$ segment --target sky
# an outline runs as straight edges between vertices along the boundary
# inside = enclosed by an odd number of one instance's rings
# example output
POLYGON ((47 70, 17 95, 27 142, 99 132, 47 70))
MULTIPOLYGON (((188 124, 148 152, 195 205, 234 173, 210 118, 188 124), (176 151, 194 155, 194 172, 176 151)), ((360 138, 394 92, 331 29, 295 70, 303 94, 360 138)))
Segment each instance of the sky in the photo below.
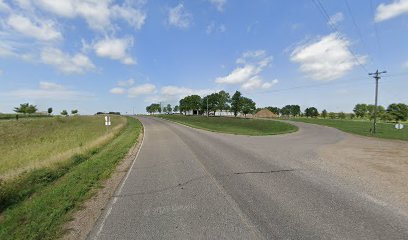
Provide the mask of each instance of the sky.
POLYGON ((78 109, 80 114, 93 114, 99 111, 118 111, 124 114, 145 113, 145 107, 153 103, 177 105, 179 100, 186 95, 197 94, 202 96, 224 89, 232 94, 237 90, 255 101, 258 107, 275 106, 282 107, 288 104, 299 104, 303 110, 311 105, 321 110, 350 112, 356 103, 374 103, 375 80, 367 73, 386 70, 379 82, 379 104, 386 106, 394 102, 408 102, 408 0, 300 0, 296 1, 274 0, 172 0, 168 1, 154 0, 0 0, 0 112, 8 113, 21 103, 35 104, 41 112, 52 106, 55 114, 63 110, 78 109))

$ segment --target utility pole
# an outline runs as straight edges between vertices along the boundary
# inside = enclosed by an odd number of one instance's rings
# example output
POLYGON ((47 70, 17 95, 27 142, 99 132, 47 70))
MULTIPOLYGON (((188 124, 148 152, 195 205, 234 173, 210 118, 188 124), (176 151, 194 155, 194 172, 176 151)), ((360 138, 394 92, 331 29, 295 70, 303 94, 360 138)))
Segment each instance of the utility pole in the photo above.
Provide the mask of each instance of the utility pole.
POLYGON ((377 68, 376 72, 372 73, 369 73, 369 74, 371 77, 372 75, 376 82, 375 93, 375 101, 374 118, 372 132, 374 135, 376 132, 376 128, 377 114, 378 106, 377 108, 378 102, 378 83, 379 79, 381 79, 380 75, 384 73, 386 73, 386 71, 379 72, 377 68))
POLYGON ((209 113, 208 100, 208 95, 206 99, 207 101, 207 117, 209 117, 209 113))

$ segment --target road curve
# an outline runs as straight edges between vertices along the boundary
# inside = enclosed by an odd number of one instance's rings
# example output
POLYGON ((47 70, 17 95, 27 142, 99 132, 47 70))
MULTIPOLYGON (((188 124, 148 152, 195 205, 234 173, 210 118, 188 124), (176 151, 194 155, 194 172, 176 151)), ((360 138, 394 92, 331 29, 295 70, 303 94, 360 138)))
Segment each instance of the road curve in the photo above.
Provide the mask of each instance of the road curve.
POLYGON ((88 239, 298 239, 408 239, 408 217, 383 204, 368 199, 360 192, 333 175, 310 163, 318 156, 317 149, 327 144, 333 144, 345 138, 346 134, 331 128, 301 123, 295 123, 299 128, 298 132, 284 135, 251 137, 216 133, 194 129, 152 117, 139 117, 145 128, 145 137, 139 154, 123 183, 90 234, 88 239))

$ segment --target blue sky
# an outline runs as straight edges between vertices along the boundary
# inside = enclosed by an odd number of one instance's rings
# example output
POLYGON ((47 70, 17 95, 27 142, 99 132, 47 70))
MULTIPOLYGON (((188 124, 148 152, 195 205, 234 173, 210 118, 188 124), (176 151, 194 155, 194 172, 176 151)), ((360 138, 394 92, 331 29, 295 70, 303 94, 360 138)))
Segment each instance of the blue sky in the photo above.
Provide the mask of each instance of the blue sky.
POLYGON ((408 0, 368 0, 354 1, 306 0, 298 1, 236 0, 199 0, 171 1, 127 0, 123 1, 99 0, 0 0, 0 112, 9 112, 20 103, 27 102, 38 105, 41 112, 52 106, 57 113, 64 109, 77 109, 84 114, 92 114, 98 111, 113 111, 143 113, 147 105, 154 102, 176 105, 183 96, 194 94, 203 95, 224 89, 232 94, 236 89, 256 101, 258 107, 269 106, 281 107, 287 104, 299 104, 303 108, 311 106, 330 111, 351 111, 354 105, 361 102, 372 103, 374 98, 374 80, 367 75, 377 69, 389 71, 381 80, 379 100, 380 104, 387 105, 393 102, 408 102, 408 0))

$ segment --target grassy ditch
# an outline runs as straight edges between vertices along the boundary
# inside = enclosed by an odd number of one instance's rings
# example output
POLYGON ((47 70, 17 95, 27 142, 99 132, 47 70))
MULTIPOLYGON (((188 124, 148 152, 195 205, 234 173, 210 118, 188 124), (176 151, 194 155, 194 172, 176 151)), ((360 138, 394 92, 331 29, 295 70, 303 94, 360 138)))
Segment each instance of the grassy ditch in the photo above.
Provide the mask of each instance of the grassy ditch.
MULTIPOLYGON (((63 236, 63 224, 69 220, 75 210, 79 208, 84 201, 94 194, 102 181, 108 178, 114 170, 116 166, 125 156, 129 150, 135 143, 142 129, 141 123, 137 120, 129 117, 126 125, 115 137, 112 141, 100 147, 90 150, 86 153, 75 155, 66 164, 60 163, 59 167, 55 166, 41 169, 28 173, 25 178, 5 183, 10 188, 15 188, 15 192, 23 194, 24 192, 31 191, 30 197, 11 204, 1 213, 0 220, 0 239, 54 239, 63 236), (31 184, 32 188, 27 187, 31 184)), ((1 188, 3 192, 8 191, 1 188)))
POLYGON ((275 121, 266 120, 258 119, 248 119, 229 117, 215 117, 195 116, 173 115, 160 115, 160 117, 189 126, 196 128, 217 132, 227 133, 241 135, 249 135, 253 136, 262 135, 271 135, 288 133, 297 131, 297 127, 293 125, 286 123, 275 121))
POLYGON ((372 126, 372 122, 368 121, 348 120, 333 119, 303 118, 295 118, 289 120, 315 124, 327 126, 336 128, 342 131, 359 135, 389 139, 408 140, 408 129, 406 125, 403 129, 399 130, 395 129, 394 124, 388 123, 377 123, 376 134, 369 133, 372 126))
POLYGON ((54 164, 68 159, 74 155, 84 153, 91 149, 109 142, 115 134, 123 128, 126 123, 126 118, 116 116, 112 116, 112 127, 108 134, 104 125, 104 116, 73 116, 71 117, 62 117, 42 118, 14 120, 4 120, 0 121, 0 160, 0 177, 2 180, 18 175, 23 172, 44 167, 49 167, 54 164))

